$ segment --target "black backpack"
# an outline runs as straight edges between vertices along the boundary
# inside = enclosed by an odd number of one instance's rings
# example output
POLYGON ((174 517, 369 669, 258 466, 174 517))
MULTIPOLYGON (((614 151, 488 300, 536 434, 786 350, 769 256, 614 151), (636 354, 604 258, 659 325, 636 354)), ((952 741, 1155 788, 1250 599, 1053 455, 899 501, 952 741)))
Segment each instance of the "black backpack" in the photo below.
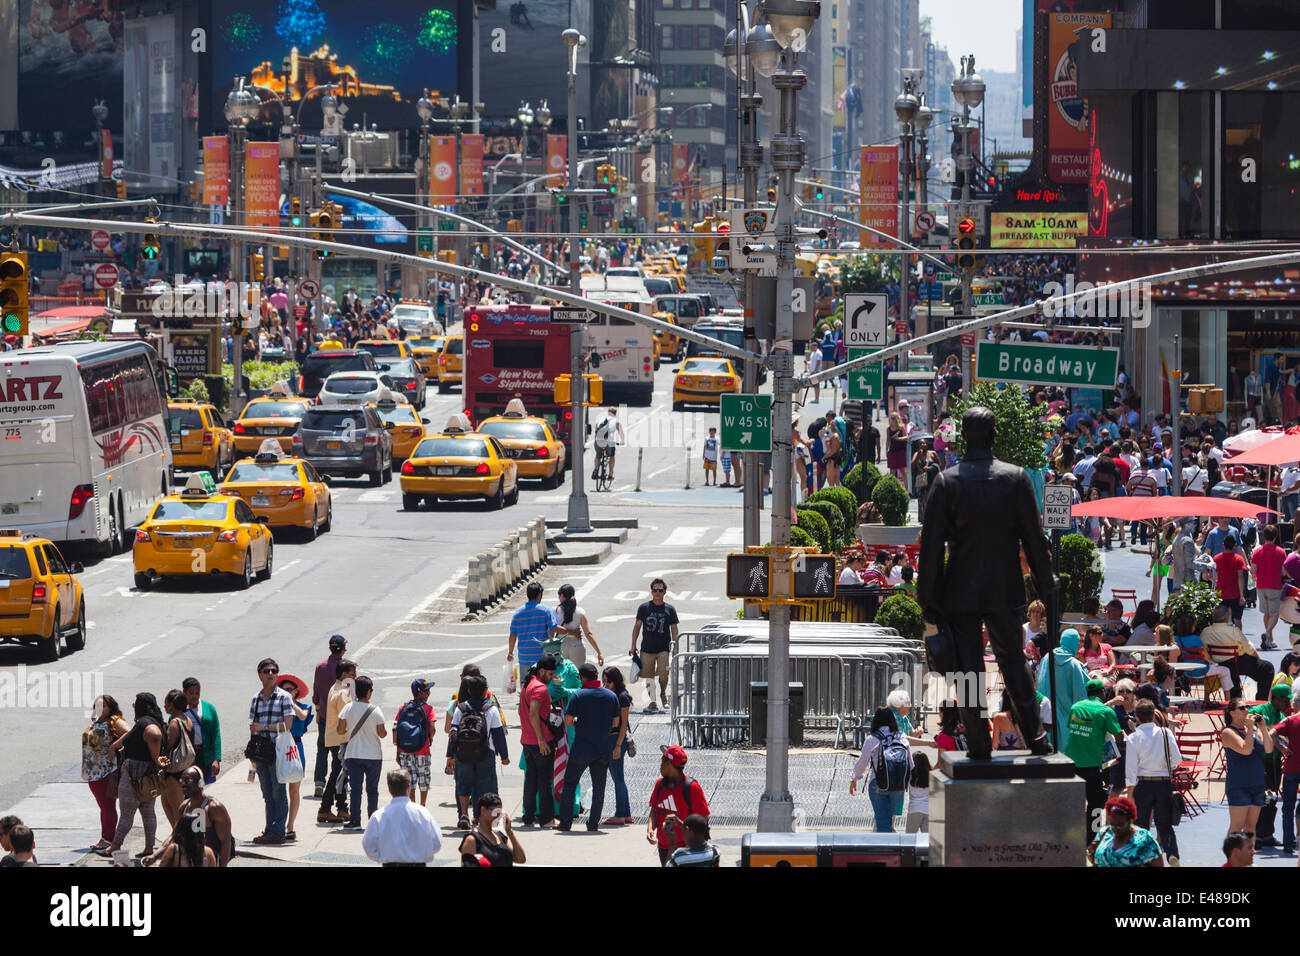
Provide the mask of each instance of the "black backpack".
POLYGON ((474 764, 482 761, 490 756, 488 729, 485 713, 480 709, 471 708, 468 703, 460 703, 460 720, 457 727, 455 748, 457 761, 474 764))

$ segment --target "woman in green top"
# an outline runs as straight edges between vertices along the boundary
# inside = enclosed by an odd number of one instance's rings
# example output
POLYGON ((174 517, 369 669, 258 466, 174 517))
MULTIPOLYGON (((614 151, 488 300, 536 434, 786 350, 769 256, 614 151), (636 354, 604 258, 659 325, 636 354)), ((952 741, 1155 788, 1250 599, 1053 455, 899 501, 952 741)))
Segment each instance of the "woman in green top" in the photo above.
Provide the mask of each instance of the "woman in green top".
POLYGON ((1163 867, 1161 847, 1148 830, 1133 826, 1137 811, 1134 802, 1126 797, 1113 797, 1105 805, 1107 825, 1087 849, 1088 859, 1098 867, 1163 867))
POLYGON ((1165 525, 1161 535, 1157 542, 1151 563, 1146 573, 1146 577, 1151 577, 1152 571, 1156 571, 1157 593, 1159 588, 1158 580, 1165 579, 1167 583, 1167 589, 1172 595, 1172 583, 1169 579, 1171 568, 1171 549, 1177 530, 1174 523, 1170 522, 1165 525))

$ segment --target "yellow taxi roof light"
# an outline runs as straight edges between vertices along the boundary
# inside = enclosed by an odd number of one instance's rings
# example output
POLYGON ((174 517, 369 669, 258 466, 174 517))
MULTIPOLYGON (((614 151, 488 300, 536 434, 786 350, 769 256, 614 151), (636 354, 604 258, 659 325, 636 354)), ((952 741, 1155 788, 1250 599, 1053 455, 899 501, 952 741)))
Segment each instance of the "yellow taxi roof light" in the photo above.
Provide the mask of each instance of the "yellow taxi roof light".
POLYGON ((468 433, 472 431, 470 423, 467 417, 462 413, 456 413, 449 418, 445 428, 445 432, 450 434, 455 433, 468 433))
POLYGON ((268 438, 263 441, 259 447, 256 458, 260 461, 268 458, 278 461, 284 457, 283 451, 278 441, 273 438, 268 438))
POLYGON ((376 404, 380 406, 392 406, 397 404, 397 397, 391 390, 385 387, 380 389, 377 402, 376 404))
POLYGON ((523 418, 528 416, 524 405, 521 399, 513 398, 508 403, 505 409, 503 417, 510 418, 523 418))
POLYGON ((207 489, 198 474, 194 474, 189 477, 184 487, 183 492, 184 495, 197 495, 206 497, 208 493, 207 489))

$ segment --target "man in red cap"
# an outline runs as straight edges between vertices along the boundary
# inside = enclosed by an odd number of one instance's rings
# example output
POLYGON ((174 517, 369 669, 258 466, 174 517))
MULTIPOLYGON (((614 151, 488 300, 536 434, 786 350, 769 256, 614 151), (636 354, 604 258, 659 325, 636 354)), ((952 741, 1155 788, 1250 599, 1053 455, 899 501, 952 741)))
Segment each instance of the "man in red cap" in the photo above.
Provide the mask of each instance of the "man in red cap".
POLYGON ((707 818, 710 811, 703 791, 698 782, 686 776, 684 768, 687 762, 686 752, 678 745, 662 747, 661 776, 653 788, 650 800, 650 814, 647 827, 647 842, 657 845, 661 866, 665 864, 675 849, 686 845, 683 821, 686 816, 694 814, 707 818))

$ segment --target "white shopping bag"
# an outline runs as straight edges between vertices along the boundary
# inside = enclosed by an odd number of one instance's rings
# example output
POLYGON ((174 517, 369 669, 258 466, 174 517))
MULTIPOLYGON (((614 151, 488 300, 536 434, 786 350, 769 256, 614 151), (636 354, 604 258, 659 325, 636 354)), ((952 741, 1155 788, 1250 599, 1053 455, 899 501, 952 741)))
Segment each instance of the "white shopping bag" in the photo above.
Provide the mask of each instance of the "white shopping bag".
POLYGON ((300 757, 298 745, 292 735, 286 731, 282 731, 276 737, 276 776, 279 783, 286 784, 303 781, 304 776, 304 768, 300 757))
POLYGON ((503 675, 503 686, 507 694, 514 694, 517 690, 517 683, 514 666, 508 660, 504 666, 503 675))

